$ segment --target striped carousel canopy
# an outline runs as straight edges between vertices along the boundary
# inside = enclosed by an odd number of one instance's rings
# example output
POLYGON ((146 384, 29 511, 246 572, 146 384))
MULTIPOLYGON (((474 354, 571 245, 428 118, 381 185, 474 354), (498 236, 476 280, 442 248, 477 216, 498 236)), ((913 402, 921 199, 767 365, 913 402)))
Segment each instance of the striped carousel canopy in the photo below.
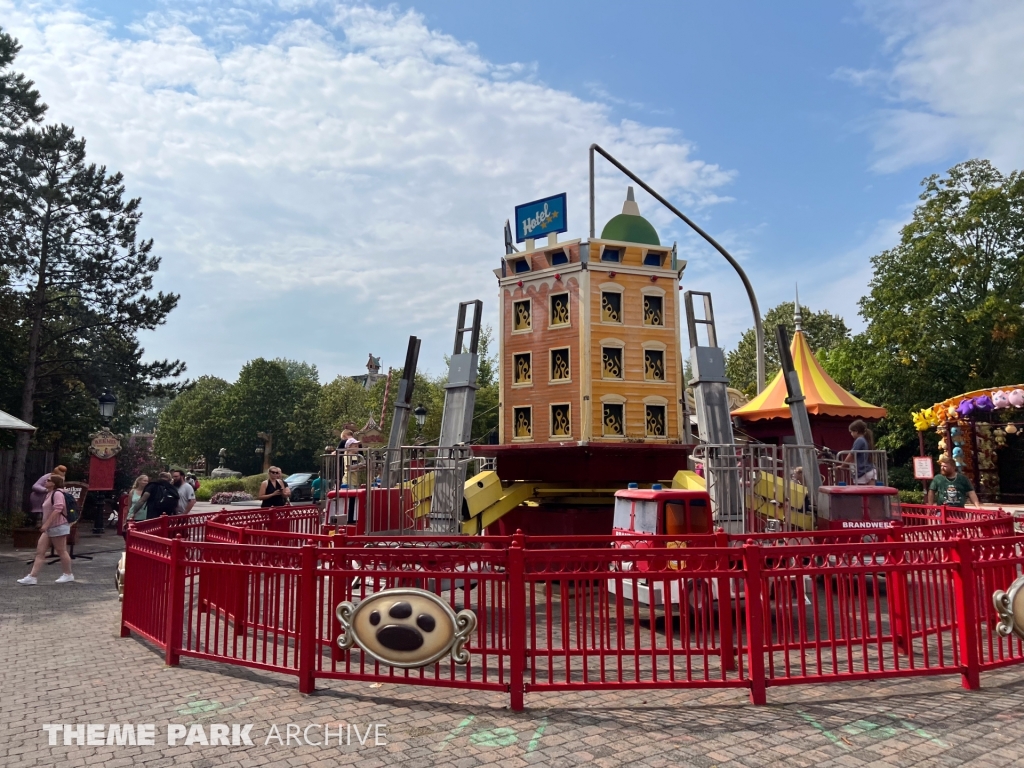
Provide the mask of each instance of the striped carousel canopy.
MULTIPOLYGON (((838 385, 825 371, 814 355, 802 330, 797 330, 792 341, 791 348, 794 365, 798 375, 808 414, 812 415, 879 419, 887 415, 884 408, 872 405, 854 396, 838 385)), ((770 384, 757 396, 747 404, 731 412, 735 416, 750 421, 778 418, 790 418, 790 408, 786 401, 788 394, 783 374, 780 370, 770 384)))

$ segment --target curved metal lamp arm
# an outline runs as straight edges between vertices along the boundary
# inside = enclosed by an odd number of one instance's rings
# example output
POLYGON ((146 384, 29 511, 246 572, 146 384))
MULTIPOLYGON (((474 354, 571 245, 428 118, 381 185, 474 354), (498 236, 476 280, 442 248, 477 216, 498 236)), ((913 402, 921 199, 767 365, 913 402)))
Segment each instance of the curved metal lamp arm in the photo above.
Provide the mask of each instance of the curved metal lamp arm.
POLYGON ((675 207, 620 162, 595 143, 590 145, 589 152, 590 237, 595 239, 595 150, 683 221, 718 251, 733 267, 739 276, 746 290, 754 317, 756 344, 756 365, 757 391, 761 392, 765 387, 764 334, 758 305, 752 285, 741 266, 719 243, 694 222, 675 207))

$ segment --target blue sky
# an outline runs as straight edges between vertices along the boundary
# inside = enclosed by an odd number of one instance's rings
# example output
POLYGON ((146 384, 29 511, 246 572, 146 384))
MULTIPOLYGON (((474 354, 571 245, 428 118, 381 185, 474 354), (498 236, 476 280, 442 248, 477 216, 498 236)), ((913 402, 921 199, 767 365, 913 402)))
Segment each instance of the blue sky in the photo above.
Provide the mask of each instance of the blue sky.
MULTIPOLYGON (((970 156, 990 157, 1007 172, 1024 164, 1020 138, 1024 116, 1024 5, 1013 0, 765 3, 431 2, 359 5, 313 0, 226 2, 0 2, 0 22, 25 45, 18 65, 37 81, 54 119, 72 123, 88 139, 91 157, 125 173, 130 194, 142 195, 146 230, 164 261, 157 285, 183 294, 167 325, 144 338, 148 355, 185 359, 190 377, 211 373, 231 379, 247 358, 285 356, 317 363, 324 379, 361 369, 369 351, 401 366, 408 334, 425 337, 420 366, 440 374, 458 300, 481 298, 493 319, 502 225, 517 203, 568 191, 570 238, 586 235, 586 146, 597 140, 623 159, 739 256, 753 281, 763 311, 791 297, 796 280, 805 304, 838 312, 858 329, 857 300, 867 289, 870 256, 894 244, 917 199, 919 180, 970 156)), ((751 320, 739 283, 723 261, 640 194, 641 209, 689 260, 686 287, 713 291, 722 339, 731 345, 751 320)), ((627 181, 606 168, 599 175, 598 224, 618 211, 627 181)))

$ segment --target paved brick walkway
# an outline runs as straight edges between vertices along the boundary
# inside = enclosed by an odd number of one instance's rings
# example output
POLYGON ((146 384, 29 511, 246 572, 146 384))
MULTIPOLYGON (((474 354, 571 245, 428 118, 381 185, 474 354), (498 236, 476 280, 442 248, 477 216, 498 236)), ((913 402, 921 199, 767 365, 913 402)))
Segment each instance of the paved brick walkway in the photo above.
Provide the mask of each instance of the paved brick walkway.
POLYGON ((681 765, 727 768, 776 764, 796 766, 991 766, 1024 764, 1024 668, 982 674, 983 691, 962 691, 957 677, 768 689, 769 706, 753 708, 742 691, 641 692, 527 695, 525 713, 508 712, 506 696, 393 685, 320 681, 316 696, 299 695, 294 678, 186 659, 178 669, 165 668, 159 654, 140 640, 118 638, 119 605, 112 580, 121 539, 109 533, 98 539, 84 537, 79 552, 97 551, 94 561, 75 561, 76 584, 54 585, 60 566, 48 566, 39 587, 17 586, 29 553, 0 549, 0 764, 6 768, 37 766, 131 765, 247 768, 251 766, 356 765, 454 766, 468 768, 481 764, 554 766, 681 765), (52 747, 42 726, 51 723, 156 723, 154 746, 64 746, 62 735, 52 747), (167 746, 168 724, 186 725, 251 724, 252 746, 167 746), (330 747, 265 744, 274 723, 286 739, 288 725, 331 724, 330 747), (333 735, 338 722, 354 725, 366 744, 349 731, 352 745, 336 745, 333 735), (365 727, 380 722, 385 745, 375 746, 365 727))

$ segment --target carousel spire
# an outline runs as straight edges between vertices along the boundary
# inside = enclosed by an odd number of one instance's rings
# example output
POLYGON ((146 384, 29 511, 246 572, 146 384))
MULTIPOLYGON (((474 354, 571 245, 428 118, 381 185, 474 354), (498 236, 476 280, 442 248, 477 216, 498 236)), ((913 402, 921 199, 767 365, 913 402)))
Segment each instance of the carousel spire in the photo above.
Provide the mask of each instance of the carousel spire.
POLYGON ((798 284, 796 284, 796 292, 794 312, 794 317, 795 329, 798 333, 802 331, 802 314, 799 299, 798 284))

